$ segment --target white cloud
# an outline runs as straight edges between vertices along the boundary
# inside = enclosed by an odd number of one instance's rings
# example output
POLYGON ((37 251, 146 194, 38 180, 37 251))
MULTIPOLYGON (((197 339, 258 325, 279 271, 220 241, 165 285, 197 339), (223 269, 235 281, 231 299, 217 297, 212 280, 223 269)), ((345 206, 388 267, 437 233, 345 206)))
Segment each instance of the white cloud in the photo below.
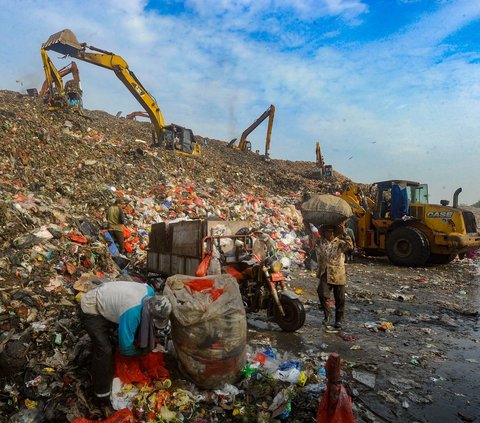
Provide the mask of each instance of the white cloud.
MULTIPOLYGON (((480 198, 480 193, 468 172, 478 172, 472 153, 479 141, 480 67, 471 61, 478 53, 450 54, 447 60, 441 56, 449 47, 443 40, 480 18, 480 5, 464 0, 444 4, 436 13, 422 16, 412 25, 381 40, 365 44, 340 45, 333 42, 340 30, 318 34, 282 27, 283 19, 304 23, 323 16, 334 16, 356 24, 368 17, 366 2, 356 1, 252 1, 223 1, 191 0, 186 3, 189 13, 175 16, 144 9, 145 1, 72 2, 62 1, 41 4, 34 0, 22 2, 21 8, 7 1, 0 19, 0 37, 12 40, 0 47, 0 88, 19 90, 18 81, 39 87, 43 79, 39 48, 49 35, 66 27, 72 29, 80 41, 121 55, 146 87, 157 99, 166 121, 186 125, 201 135, 228 140, 239 134, 273 102, 277 108, 272 140, 273 157, 313 161, 315 141, 320 140, 327 161, 340 171, 358 181, 371 182, 392 177, 402 177, 430 182, 434 198, 463 184, 463 197, 472 203, 480 198), (302 48, 314 37, 323 37, 324 45, 308 56, 302 48), (274 38, 251 37, 255 31, 264 31, 274 38)), ((112 72, 83 63, 79 63, 86 107, 128 113, 140 107, 112 72)), ((266 131, 261 127, 252 136, 252 143, 263 146, 266 131)), ((60 67, 69 62, 52 52, 51 57, 60 67)))

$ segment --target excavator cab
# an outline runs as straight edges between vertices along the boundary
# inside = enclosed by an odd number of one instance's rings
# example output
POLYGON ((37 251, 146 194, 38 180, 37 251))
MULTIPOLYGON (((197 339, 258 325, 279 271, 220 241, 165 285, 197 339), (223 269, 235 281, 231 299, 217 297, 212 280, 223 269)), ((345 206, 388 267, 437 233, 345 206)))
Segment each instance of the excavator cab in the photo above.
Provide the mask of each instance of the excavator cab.
POLYGON ((82 109, 83 107, 82 95, 82 91, 80 87, 79 81, 73 79, 67 81, 65 85, 65 94, 67 98, 70 107, 74 107, 82 109))
POLYGON ((193 133, 191 129, 185 128, 175 124, 171 124, 164 128, 164 139, 166 148, 171 150, 175 150, 177 153, 187 155, 198 155, 200 152, 200 148, 199 144, 195 141, 193 133))

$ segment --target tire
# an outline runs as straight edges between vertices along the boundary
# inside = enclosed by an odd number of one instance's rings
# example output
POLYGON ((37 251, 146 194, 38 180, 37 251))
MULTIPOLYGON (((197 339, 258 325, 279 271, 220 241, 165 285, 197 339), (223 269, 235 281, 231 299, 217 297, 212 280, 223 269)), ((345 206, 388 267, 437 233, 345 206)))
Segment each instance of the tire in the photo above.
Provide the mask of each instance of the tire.
POLYGON ((280 301, 285 313, 285 317, 281 315, 275 304, 274 307, 274 318, 275 322, 279 325, 281 329, 287 332, 293 332, 302 327, 305 323, 306 313, 303 304, 300 300, 291 298, 284 295, 282 295, 280 301))
POLYGON ((434 254, 432 253, 427 261, 427 264, 438 265, 447 264, 454 260, 456 256, 455 254, 434 254))
POLYGON ((399 266, 409 266, 416 267, 425 265, 430 255, 429 241, 425 235, 419 230, 413 227, 401 227, 396 229, 388 236, 386 244, 387 256, 392 263, 399 266))

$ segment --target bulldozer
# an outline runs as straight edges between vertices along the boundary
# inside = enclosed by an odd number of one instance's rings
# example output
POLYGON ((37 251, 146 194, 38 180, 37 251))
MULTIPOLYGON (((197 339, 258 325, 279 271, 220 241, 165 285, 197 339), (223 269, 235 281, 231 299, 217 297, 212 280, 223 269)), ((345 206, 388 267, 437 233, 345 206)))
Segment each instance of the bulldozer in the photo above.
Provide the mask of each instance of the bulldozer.
POLYGON ((449 201, 443 199, 440 204, 428 204, 428 185, 406 180, 388 180, 374 183, 372 187, 375 194, 374 198, 365 195, 359 186, 351 185, 339 195, 352 207, 354 215, 352 219, 357 246, 365 251, 366 255, 386 255, 394 265, 416 267, 428 265, 446 264, 452 261, 457 255, 471 251, 480 247, 480 236, 473 213, 458 207, 458 197, 462 189, 457 189, 454 194, 452 206, 448 206, 449 201))
POLYGON ((55 52, 101 67, 112 70, 142 106, 148 115, 153 126, 152 136, 153 140, 152 145, 163 147, 173 150, 177 153, 185 155, 201 155, 201 145, 195 141, 192 130, 175 124, 165 125, 163 116, 155 99, 141 83, 123 58, 113 53, 96 47, 90 46, 85 43, 79 43, 74 33, 67 28, 50 36, 42 46, 42 50, 55 52))
POLYGON ((228 145, 232 148, 236 150, 245 151, 251 151, 251 142, 247 140, 248 135, 250 135, 267 117, 269 118, 267 130, 266 140, 265 144, 264 157, 267 161, 269 159, 269 155, 271 135, 272 131, 275 112, 275 107, 272 103, 268 109, 259 116, 248 128, 244 130, 237 145, 237 137, 231 140, 228 145))

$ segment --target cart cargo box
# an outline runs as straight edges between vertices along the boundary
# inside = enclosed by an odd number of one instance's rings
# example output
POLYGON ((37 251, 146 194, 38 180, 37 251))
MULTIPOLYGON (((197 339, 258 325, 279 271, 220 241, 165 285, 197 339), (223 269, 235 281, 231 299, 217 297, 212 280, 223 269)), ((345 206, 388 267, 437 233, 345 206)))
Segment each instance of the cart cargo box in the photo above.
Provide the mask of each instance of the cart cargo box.
POLYGON ((247 221, 198 220, 197 220, 188 220, 171 223, 163 222, 152 225, 149 241, 147 260, 147 267, 149 271, 164 274, 168 276, 178 274, 191 275, 195 275, 195 271, 202 259, 202 242, 205 237, 219 235, 233 235, 239 230, 250 225, 247 221))

